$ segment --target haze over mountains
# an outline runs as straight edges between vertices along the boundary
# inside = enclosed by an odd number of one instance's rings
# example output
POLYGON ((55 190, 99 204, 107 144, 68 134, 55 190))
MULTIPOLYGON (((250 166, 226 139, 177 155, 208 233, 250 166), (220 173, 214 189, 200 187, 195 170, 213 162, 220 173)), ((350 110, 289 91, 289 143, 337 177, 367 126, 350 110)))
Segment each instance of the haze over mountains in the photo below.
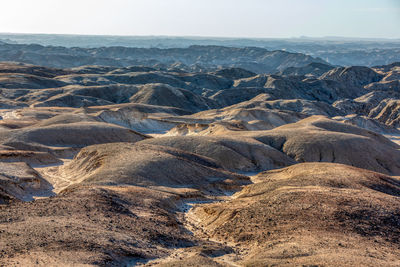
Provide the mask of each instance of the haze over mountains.
POLYGON ((400 262, 400 130, 400 61, 397 41, 311 40, 216 40, 206 45, 193 45, 189 39, 150 39, 156 48, 109 46, 130 41, 137 46, 149 46, 146 38, 80 37, 88 45, 96 48, 74 47, 77 36, 40 36, 47 45, 23 44, 36 36, 2 35, 6 40, 0 44, 0 246, 0 265, 74 266, 79 265, 116 266, 352 266, 398 266, 400 262), (66 46, 49 46, 64 41, 66 46))

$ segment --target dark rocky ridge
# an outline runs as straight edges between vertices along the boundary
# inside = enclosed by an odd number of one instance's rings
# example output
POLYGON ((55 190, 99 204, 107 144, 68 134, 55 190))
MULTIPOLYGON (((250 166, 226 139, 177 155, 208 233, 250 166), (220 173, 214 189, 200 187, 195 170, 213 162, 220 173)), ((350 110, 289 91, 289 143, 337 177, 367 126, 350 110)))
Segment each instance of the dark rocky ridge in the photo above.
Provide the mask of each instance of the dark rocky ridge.
POLYGON ((122 47, 159 48, 186 48, 192 45, 205 45, 236 47, 258 47, 270 50, 283 50, 291 52, 302 53, 321 58, 334 65, 350 66, 355 65, 371 66, 389 64, 396 61, 400 61, 400 39, 352 38, 333 37, 315 38, 306 37, 281 39, 269 38, 262 39, 238 38, 176 37, 154 36, 104 36, 48 34, 12 34, 0 33, 0 39, 3 43, 14 44, 39 44, 47 46, 58 46, 94 48, 115 46, 122 47))
POLYGON ((23 62, 32 64, 58 68, 75 67, 86 65, 99 65, 123 67, 134 65, 142 65, 151 67, 157 64, 167 67, 174 67, 176 63, 182 64, 189 70, 196 67, 197 65, 207 69, 214 69, 219 66, 230 67, 240 67, 254 72, 263 73, 273 73, 284 69, 288 67, 299 67, 312 62, 325 63, 323 60, 302 54, 298 53, 291 53, 283 51, 271 51, 261 48, 252 47, 244 48, 240 48, 216 46, 191 46, 187 48, 172 48, 168 49, 146 48, 110 47, 92 48, 81 48, 75 47, 71 48, 35 45, 9 44, 0 44, 0 61, 8 61, 23 62))

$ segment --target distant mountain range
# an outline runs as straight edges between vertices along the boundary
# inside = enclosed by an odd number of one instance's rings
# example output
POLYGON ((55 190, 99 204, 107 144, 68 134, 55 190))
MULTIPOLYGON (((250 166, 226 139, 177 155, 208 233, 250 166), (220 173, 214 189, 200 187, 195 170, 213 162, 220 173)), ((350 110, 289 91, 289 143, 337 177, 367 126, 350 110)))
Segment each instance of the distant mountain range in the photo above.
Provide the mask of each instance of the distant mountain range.
POLYGON ((0 36, 0 41, 12 44, 39 44, 45 46, 55 46, 88 48, 111 47, 116 46, 146 48, 187 48, 194 45, 240 47, 257 47, 269 50, 284 50, 289 52, 306 54, 315 57, 321 58, 333 65, 349 66, 354 65, 372 66, 389 64, 393 62, 400 61, 400 39, 356 38, 333 37, 315 38, 307 37, 282 39, 264 38, 266 39, 234 38, 196 37, 141 36, 111 36, 77 35, 35 34, 22 34, 2 33, 0 36))
POLYGON ((44 66, 61 68, 76 67, 86 65, 98 65, 119 67, 123 67, 137 65, 168 69, 175 68, 182 70, 208 71, 217 69, 223 67, 240 67, 258 73, 274 73, 290 67, 300 67, 312 63, 327 63, 321 59, 299 53, 293 53, 280 50, 274 51, 270 51, 262 48, 252 47, 241 48, 233 47, 211 46, 191 46, 187 48, 168 48, 170 49, 148 48, 111 47, 89 48, 73 48, 49 46, 45 46, 34 44, 10 44, 4 43, 0 45, 0 61, 11 61, 27 63, 44 66))

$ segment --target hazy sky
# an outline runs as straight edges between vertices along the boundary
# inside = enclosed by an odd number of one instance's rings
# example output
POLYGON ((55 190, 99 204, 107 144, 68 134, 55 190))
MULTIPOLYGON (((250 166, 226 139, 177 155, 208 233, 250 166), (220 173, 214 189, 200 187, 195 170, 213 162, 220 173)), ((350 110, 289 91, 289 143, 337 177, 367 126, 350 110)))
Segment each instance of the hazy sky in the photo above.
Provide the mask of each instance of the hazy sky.
POLYGON ((0 7, 0 32, 45 33, 98 34, 121 35, 164 35, 197 36, 245 37, 297 37, 302 35, 315 37, 328 36, 400 38, 400 0, 16 0, 2 0, 0 7))

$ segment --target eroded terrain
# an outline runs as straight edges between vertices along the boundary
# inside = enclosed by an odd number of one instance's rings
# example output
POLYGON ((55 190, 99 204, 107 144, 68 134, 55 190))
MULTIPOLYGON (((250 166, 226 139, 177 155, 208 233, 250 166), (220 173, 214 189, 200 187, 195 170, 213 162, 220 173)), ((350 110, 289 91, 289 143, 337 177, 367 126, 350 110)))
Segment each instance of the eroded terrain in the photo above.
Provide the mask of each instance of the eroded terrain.
MULTIPOLYGON (((195 69, 193 55, 185 55, 193 60, 184 66, 179 64, 144 66, 128 66, 131 61, 115 66, 88 65, 76 67, 51 68, 12 62, 0 62, 0 265, 82 266, 87 265, 116 266, 300 266, 398 266, 400 262, 400 182, 399 109, 400 63, 374 67, 343 67, 333 66, 312 57, 284 52, 272 55, 256 48, 257 56, 264 55, 265 64, 247 71, 245 63, 228 66, 212 65, 195 69)), ((220 49, 229 56, 231 49, 196 47, 198 55, 207 54, 201 61, 210 62, 215 49, 220 49)), ((251 58, 248 54, 253 50, 235 49, 234 56, 251 58)))

